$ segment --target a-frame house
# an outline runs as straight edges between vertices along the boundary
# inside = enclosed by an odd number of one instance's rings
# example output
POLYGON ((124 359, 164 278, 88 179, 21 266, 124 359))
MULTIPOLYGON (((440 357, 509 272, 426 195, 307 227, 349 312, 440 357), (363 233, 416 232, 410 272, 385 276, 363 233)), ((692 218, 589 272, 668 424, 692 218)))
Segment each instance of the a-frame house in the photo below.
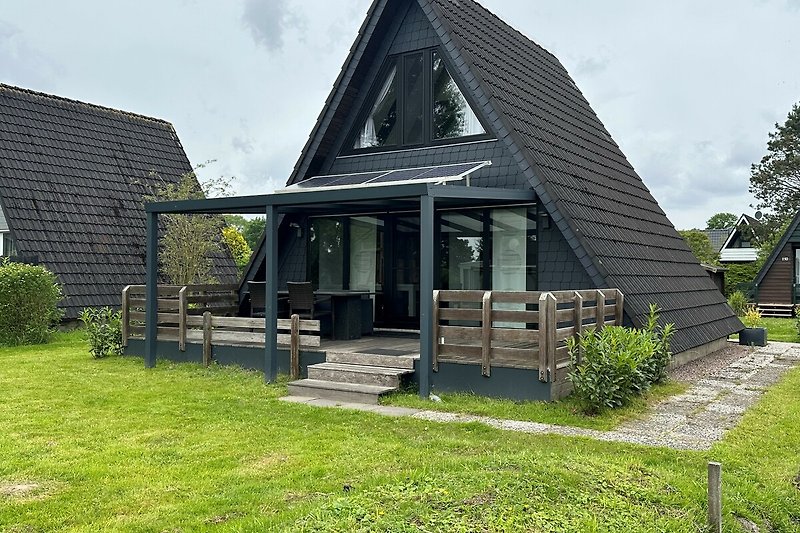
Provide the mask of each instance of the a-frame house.
MULTIPOLYGON (((677 325, 672 350, 687 357, 703 355, 724 346, 726 338, 743 327, 557 58, 472 0, 375 0, 284 190, 238 203, 205 203, 205 210, 266 207, 267 218, 275 223, 247 271, 245 281, 267 280, 267 345, 270 352, 269 300, 290 281, 310 281, 317 289, 365 291, 371 295, 370 314, 376 327, 421 331, 422 368, 429 363, 431 289, 529 291, 550 291, 619 288, 625 296, 625 323, 641 326, 652 303, 661 309, 661 320, 677 325), (421 188, 435 177, 467 180, 467 187, 421 188)), ((202 205, 153 206, 153 212, 173 209, 200 210, 202 205)), ((419 384, 424 393, 430 390, 431 378, 425 368, 419 384)))

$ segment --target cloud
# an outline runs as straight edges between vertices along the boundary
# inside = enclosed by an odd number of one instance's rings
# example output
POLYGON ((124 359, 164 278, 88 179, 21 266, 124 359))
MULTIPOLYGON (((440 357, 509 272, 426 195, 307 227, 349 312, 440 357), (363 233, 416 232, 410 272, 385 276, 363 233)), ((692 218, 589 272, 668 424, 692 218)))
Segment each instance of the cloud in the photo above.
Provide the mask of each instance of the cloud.
POLYGON ((231 141, 231 145, 235 150, 244 154, 248 154, 252 153, 254 149, 252 140, 247 138, 243 138, 236 135, 231 141))
POLYGON ((585 57, 578 60, 575 69, 577 74, 583 76, 591 76, 599 74, 603 72, 607 69, 609 62, 607 58, 585 57))
POLYGON ((303 29, 306 24, 305 18, 291 10, 286 0, 245 0, 244 12, 242 18, 245 27, 249 29, 256 44, 264 47, 271 52, 280 50, 283 46, 284 33, 289 29, 303 29))
POLYGON ((26 40, 21 30, 13 24, 0 19, 0 67, 3 77, 2 81, 26 87, 34 87, 41 90, 49 90, 52 86, 52 80, 62 73, 63 69, 60 65, 31 46, 26 40))

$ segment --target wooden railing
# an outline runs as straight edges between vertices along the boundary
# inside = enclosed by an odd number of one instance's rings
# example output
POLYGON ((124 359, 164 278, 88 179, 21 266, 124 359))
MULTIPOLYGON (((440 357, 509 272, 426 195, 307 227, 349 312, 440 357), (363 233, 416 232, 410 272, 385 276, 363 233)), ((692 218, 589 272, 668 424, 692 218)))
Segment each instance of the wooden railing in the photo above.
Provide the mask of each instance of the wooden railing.
POLYGON ((571 364, 565 340, 583 332, 584 328, 622 325, 624 298, 618 289, 594 290, 542 292, 458 291, 434 291, 434 334, 433 367, 436 372, 442 362, 480 365, 482 374, 489 377, 493 366, 538 370, 540 382, 555 382, 559 370, 565 369, 571 364))
MULTIPOLYGON (((213 346, 240 346, 265 348, 265 322, 263 318, 236 317, 218 315, 234 313, 238 308, 237 285, 199 285, 195 286, 158 286, 157 339, 163 341, 176 341, 180 351, 186 351, 186 343, 203 344, 203 364, 211 364, 213 346)), ((301 348, 315 348, 320 346, 320 322, 316 320, 300 320, 299 316, 294 315, 289 319, 277 319, 277 344, 289 346, 292 379, 299 377, 299 352, 301 348)), ((129 339, 143 339, 145 334, 145 311, 146 299, 144 286, 127 286, 122 293, 122 329, 123 345, 128 346, 129 339)))

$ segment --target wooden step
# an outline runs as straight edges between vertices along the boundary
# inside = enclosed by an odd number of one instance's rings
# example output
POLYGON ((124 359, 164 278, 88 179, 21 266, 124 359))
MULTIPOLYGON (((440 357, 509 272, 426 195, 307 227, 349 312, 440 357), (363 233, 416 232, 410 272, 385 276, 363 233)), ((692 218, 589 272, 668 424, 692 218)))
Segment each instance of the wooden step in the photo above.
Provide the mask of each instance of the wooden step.
POLYGON ((327 381, 381 386, 386 387, 399 388, 401 377, 407 374, 413 373, 413 370, 396 368, 326 362, 308 366, 308 378, 313 379, 327 381))
POLYGON ((394 387, 390 387, 351 383, 346 383, 312 379, 304 379, 288 383, 289 396, 300 396, 341 402, 370 404, 374 405, 378 404, 380 396, 396 389, 394 387))
POLYGON ((794 313, 794 305, 790 304, 777 304, 763 303, 758 305, 759 311, 763 317, 786 318, 791 318, 794 313))
POLYGON ((329 352, 326 353, 326 362, 355 365, 362 365, 376 367, 395 368, 402 369, 413 370, 415 358, 410 356, 399 356, 345 352, 329 352))

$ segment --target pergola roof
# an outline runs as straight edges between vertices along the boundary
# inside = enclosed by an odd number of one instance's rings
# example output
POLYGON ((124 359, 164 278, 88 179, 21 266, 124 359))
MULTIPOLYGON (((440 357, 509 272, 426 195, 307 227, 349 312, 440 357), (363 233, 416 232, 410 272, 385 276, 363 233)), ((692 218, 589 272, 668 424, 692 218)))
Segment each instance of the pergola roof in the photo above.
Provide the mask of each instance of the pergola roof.
POLYGON ((416 206, 420 197, 431 197, 440 205, 456 205, 461 206, 499 204, 513 202, 533 202, 536 196, 532 190, 474 187, 455 185, 438 185, 427 183, 404 183, 382 187, 357 187, 346 189, 311 191, 300 194, 288 194, 284 193, 209 199, 146 203, 145 208, 148 213, 215 214, 263 214, 266 207, 274 206, 279 213, 330 213, 341 212, 401 210, 416 206))

